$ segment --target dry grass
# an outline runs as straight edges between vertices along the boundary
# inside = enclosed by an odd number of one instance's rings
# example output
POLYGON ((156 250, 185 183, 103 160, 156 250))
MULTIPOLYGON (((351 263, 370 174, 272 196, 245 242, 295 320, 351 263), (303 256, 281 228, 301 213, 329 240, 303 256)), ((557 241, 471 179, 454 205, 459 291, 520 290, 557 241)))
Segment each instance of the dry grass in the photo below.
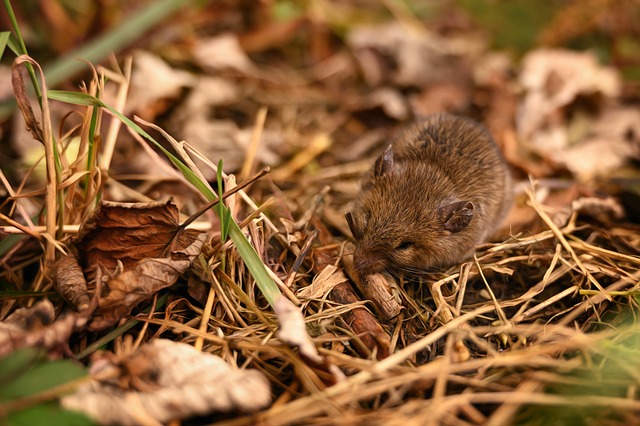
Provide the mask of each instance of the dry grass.
MULTIPOLYGON (((640 230, 637 225, 598 221, 574 211, 563 221, 539 201, 535 186, 518 201, 536 213, 534 233, 523 231, 479 248, 474 259, 448 270, 406 278, 392 291, 403 308, 401 314, 384 322, 372 303, 338 297, 335 289, 342 284, 357 295, 349 269, 349 236, 342 218, 349 200, 340 189, 357 187, 357 177, 371 162, 361 160, 325 168, 314 173, 302 166, 332 146, 327 134, 320 134, 269 177, 227 199, 227 205, 285 295, 302 309, 309 334, 328 363, 338 366, 347 377, 337 384, 324 366, 310 365, 296 351, 277 338, 278 321, 232 243, 220 243, 216 219, 205 219, 193 225, 211 231, 208 242, 183 282, 157 295, 147 306, 150 312, 134 311, 135 324, 111 335, 78 331, 68 344, 72 352, 87 357, 99 341, 118 356, 130 352, 144 342, 161 336, 188 343, 201 350, 217 354, 234 366, 261 370, 270 380, 275 399, 271 407, 259 413, 214 419, 217 425, 284 424, 499 425, 527 422, 531 424, 638 424, 640 420, 639 331, 636 323, 638 287, 640 283, 640 230), (320 294, 308 299, 299 295, 331 264, 340 276, 320 294)), ((24 291, 50 291, 49 268, 37 239, 50 254, 63 248, 104 190, 120 190, 130 199, 145 200, 149 197, 111 176, 106 179, 117 137, 109 132, 98 162, 94 156, 86 170, 92 107, 87 107, 78 118, 78 125, 58 139, 61 147, 76 136, 80 138, 81 156, 62 166, 57 183, 50 176, 44 187, 35 188, 30 176, 16 189, 2 176, 10 196, 4 207, 2 232, 31 235, 15 244, 2 258, 3 278, 24 291), (62 223, 38 228, 24 209, 42 210, 44 205, 55 211, 63 204, 62 223), (35 274, 28 267, 41 263, 35 274), (78 184, 85 178, 90 185, 78 184)), ((256 169, 255 154, 267 111, 257 113, 253 142, 240 176, 248 179, 256 169)), ((3 320, 19 306, 30 306, 36 298, 25 297, 4 300, 0 315, 3 320)), ((120 111, 130 74, 128 66, 123 74, 110 73, 121 84, 120 111)), ((173 171, 173 183, 183 192, 193 191, 179 174, 173 171)), ((192 194, 191 204, 184 203, 185 214, 194 211, 205 202, 192 194)), ((207 159, 186 145, 173 146, 194 158, 207 159)), ((87 92, 102 91, 102 78, 97 75, 87 92)), ((64 303, 55 295, 45 293, 60 309, 64 303)), ((159 162, 163 161, 154 151, 144 148, 159 162)))

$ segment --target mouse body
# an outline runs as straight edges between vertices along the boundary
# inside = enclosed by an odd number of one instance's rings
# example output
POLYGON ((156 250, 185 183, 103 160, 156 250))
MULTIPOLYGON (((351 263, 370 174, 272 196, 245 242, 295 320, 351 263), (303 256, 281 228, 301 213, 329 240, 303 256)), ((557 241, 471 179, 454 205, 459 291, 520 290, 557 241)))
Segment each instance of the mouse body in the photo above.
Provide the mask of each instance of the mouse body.
POLYGON ((502 221, 511 204, 511 175, 499 149, 486 129, 473 120, 447 114, 434 114, 408 125, 378 159, 363 179, 361 190, 346 218, 355 240, 354 265, 359 274, 370 274, 378 272, 422 272, 438 267, 450 266, 471 256, 476 245, 484 242, 502 221))

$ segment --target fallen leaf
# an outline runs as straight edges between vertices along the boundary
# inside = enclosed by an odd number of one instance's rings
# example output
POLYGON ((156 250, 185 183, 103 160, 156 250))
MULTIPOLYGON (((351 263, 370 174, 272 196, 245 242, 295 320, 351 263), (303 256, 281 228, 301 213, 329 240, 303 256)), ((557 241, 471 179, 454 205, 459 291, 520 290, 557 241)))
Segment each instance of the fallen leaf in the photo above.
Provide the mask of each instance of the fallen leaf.
POLYGON ((79 311, 85 310, 89 307, 91 300, 88 292, 86 280, 76 257, 72 253, 59 258, 54 267, 54 286, 57 292, 66 300, 79 311))
POLYGON ((133 68, 130 93, 126 106, 126 112, 134 111, 139 115, 149 120, 156 116, 150 111, 155 108, 155 104, 162 100, 178 98, 181 94, 184 88, 194 86, 198 79, 192 74, 186 71, 173 68, 158 56, 146 51, 138 50, 133 54, 133 68))
MULTIPOLYGON (((519 77, 520 83, 526 92, 517 117, 517 126, 520 137, 527 141, 531 140, 535 133, 554 125, 558 125, 557 118, 558 111, 574 102, 579 96, 600 95, 609 99, 618 97, 621 90, 621 81, 616 71, 610 67, 601 66, 594 54, 587 52, 580 52, 558 49, 538 49, 526 55, 522 62, 522 70, 519 77)), ((548 147, 549 152, 555 147, 548 147)))
MULTIPOLYGON (((98 307, 89 328, 93 330, 103 329, 113 324, 126 315, 139 303, 149 298, 162 289, 174 284, 182 273, 187 270, 195 257, 199 254, 206 235, 196 231, 180 229, 178 207, 170 200, 166 202, 138 203, 121 203, 102 201, 98 207, 83 224, 74 242, 79 255, 79 262, 83 267, 84 276, 88 282, 95 281, 95 275, 99 268, 105 278, 98 300, 98 307)), ((74 279, 81 280, 76 272, 74 279)))
POLYGON ((171 201, 146 203, 124 203, 101 201, 98 207, 82 225, 74 241, 79 254, 79 261, 89 282, 95 278, 95 265, 101 265, 107 274, 116 271, 120 262, 126 271, 134 268, 139 261, 149 258, 167 257, 172 251, 184 249, 193 243, 199 232, 193 231, 183 231, 179 229, 179 215, 177 206, 171 201))
POLYGON ((554 156, 554 160, 565 166, 580 180, 585 181, 597 176, 607 176, 612 172, 622 167, 635 152, 634 147, 628 142, 623 140, 609 139, 597 137, 593 137, 585 140, 578 144, 557 152, 554 156))
POLYGON ((399 121, 406 120, 409 116, 409 109, 403 95, 397 90, 390 87, 382 87, 373 91, 364 98, 361 108, 366 109, 372 109, 379 106, 385 114, 390 117, 399 121))
POLYGON ((572 210, 595 218, 603 222, 619 221, 620 219, 624 218, 625 214, 623 207, 617 200, 610 196, 605 198, 591 197, 582 197, 575 200, 571 203, 572 210))
POLYGON ((239 71, 249 75, 257 73, 257 69, 253 63, 242 49, 239 41, 237 35, 231 33, 227 33, 222 35, 207 39, 201 40, 197 43, 193 50, 194 61, 200 66, 210 71, 231 70, 239 71))
POLYGON ((81 329, 86 325, 87 321, 95 306, 95 302, 84 311, 80 313, 68 312, 56 319, 53 306, 49 300, 42 300, 30 307, 18 309, 0 324, 0 357, 24 347, 37 347, 45 349, 52 357, 61 356, 68 348, 68 342, 71 335, 75 330, 81 329))
MULTIPOLYGON (((230 119, 215 119, 215 112, 226 106, 239 102, 242 96, 239 88, 231 82, 222 78, 208 77, 201 77, 197 82, 188 96, 174 112, 168 124, 169 131, 179 139, 185 140, 205 157, 213 159, 224 158, 225 170, 238 170, 242 166, 251 143, 253 126, 242 128, 234 121, 230 119)), ((278 164, 281 160, 276 150, 281 148, 283 144, 282 132, 276 131, 264 128, 260 143, 256 152, 256 161, 262 164, 271 165, 278 164)), ((205 175, 208 179, 215 180, 215 172, 210 175, 205 175)))
POLYGON ((105 284, 105 293, 99 298, 97 310, 89 326, 89 330, 100 330, 110 326, 129 313, 139 303, 149 298, 162 289, 173 285, 178 279, 191 265, 194 258, 200 254, 202 246, 206 238, 206 234, 201 234, 191 245, 183 250, 176 250, 171 253, 171 258, 147 258, 138 262, 133 269, 126 270, 110 279, 105 284))
POLYGON ((133 384, 133 389, 123 390, 116 381, 94 381, 77 389, 75 393, 62 398, 61 403, 66 409, 80 411, 102 424, 137 425, 141 424, 154 425, 166 424, 173 420, 183 419, 198 415, 238 411, 251 412, 264 408, 271 403, 271 391, 269 383, 262 373, 255 370, 241 370, 231 366, 216 355, 200 352, 189 345, 164 339, 154 339, 117 364, 100 358, 90 368, 93 377, 106 373, 115 373, 121 378, 120 383, 125 382, 133 384))
POLYGON ((463 80, 470 76, 472 62, 484 49, 484 41, 477 37, 453 36, 443 37, 422 27, 418 28, 396 22, 372 26, 362 26, 355 29, 348 35, 347 41, 359 63, 361 71, 367 83, 372 86, 378 86, 383 83, 390 82, 400 86, 422 86, 443 81, 463 80))

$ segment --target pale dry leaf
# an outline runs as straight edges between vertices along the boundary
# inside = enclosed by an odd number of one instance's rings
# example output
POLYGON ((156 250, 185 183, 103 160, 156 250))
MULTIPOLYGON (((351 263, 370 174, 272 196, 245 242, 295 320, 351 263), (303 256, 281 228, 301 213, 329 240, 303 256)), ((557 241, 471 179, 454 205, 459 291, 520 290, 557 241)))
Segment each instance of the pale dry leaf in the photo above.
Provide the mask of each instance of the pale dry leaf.
POLYGON ((572 210, 597 218, 602 221, 611 220, 621 220, 625 215, 624 209, 619 201, 610 196, 605 198, 589 197, 582 197, 575 200, 571 203, 572 210))
POLYGON ((130 94, 126 106, 125 112, 138 111, 147 108, 152 104, 160 100, 178 98, 181 94, 184 88, 194 86, 197 81, 197 77, 189 72, 171 67, 160 57, 146 51, 138 50, 133 55, 133 62, 134 68, 132 73, 130 94))
POLYGON ((300 298, 311 299, 318 299, 323 297, 337 285, 347 281, 347 279, 343 272, 333 265, 327 265, 320 273, 315 276, 311 284, 301 289, 297 292, 296 296, 300 298))
POLYGON ((399 121, 406 120, 409 116, 409 109, 404 97, 401 92, 390 87, 381 87, 368 94, 364 100, 362 107, 372 109, 379 106, 384 112, 388 116, 399 121))
POLYGON ((74 254, 69 254, 59 258, 54 267, 54 286, 56 290, 61 296, 75 307, 79 311, 83 311, 89 307, 91 300, 87 291, 87 283, 81 268, 74 254))
POLYGON ((100 424, 136 425, 141 424, 158 425, 194 416, 237 411, 250 412, 264 408, 271 403, 271 391, 269 383, 262 373, 255 370, 239 370, 229 365, 218 356, 198 351, 189 345, 164 339, 155 339, 116 365, 101 360, 93 365, 90 370, 93 376, 119 368, 121 377, 132 383, 138 383, 143 390, 124 390, 113 382, 92 382, 80 388, 73 394, 62 398, 62 404, 65 408, 83 412, 100 424))
POLYGON ((277 336, 280 340, 293 347, 297 347, 301 356, 309 365, 326 371, 332 374, 334 381, 338 382, 344 379, 344 375, 337 366, 328 362, 326 358, 320 355, 307 332, 303 315, 300 309, 284 296, 280 296, 275 300, 274 309, 280 325, 277 336))
POLYGON ((0 322, 0 344, 11 336, 8 335, 13 332, 34 331, 40 329, 53 323, 55 316, 53 305, 47 298, 36 303, 30 307, 18 308, 2 322, 0 322))
POLYGON ((129 313, 137 304, 149 298, 162 289, 173 285, 178 279, 190 266, 194 258, 200 254, 202 246, 206 238, 206 234, 201 234, 187 249, 172 251, 172 258, 149 258, 139 261, 133 269, 127 270, 106 281, 106 295, 100 297, 95 315, 89 327, 90 330, 100 330, 110 326, 129 313))
POLYGON ((525 96, 519 111, 517 119, 517 127, 520 135, 524 140, 528 141, 534 133, 551 125, 559 109, 567 106, 576 100, 578 96, 599 95, 611 99, 619 96, 621 89, 621 83, 619 75, 613 68, 599 65, 595 54, 588 52, 578 52, 560 49, 539 49, 531 52, 524 57, 522 64, 522 70, 519 77, 520 83, 525 91, 525 96))
POLYGON ((491 51, 482 56, 475 65, 473 72, 473 79, 476 85, 481 86, 491 86, 503 81, 507 80, 513 66, 511 57, 506 52, 497 52, 491 51))
POLYGON ((257 73, 257 69, 253 63, 243 50, 236 35, 231 33, 227 33, 212 38, 199 40, 193 50, 193 57, 196 64, 209 71, 232 70, 239 71, 249 75, 257 73))
POLYGON ((374 86, 387 82, 402 86, 421 86, 445 80, 454 80, 470 72, 470 65, 484 49, 485 44, 481 37, 469 37, 462 35, 443 37, 424 28, 416 28, 397 22, 372 26, 362 26, 355 29, 348 35, 347 41, 359 63, 362 72, 367 83, 374 86))
POLYGON ((554 160, 565 166, 578 180, 585 181, 593 178, 597 176, 606 176, 623 166, 633 155, 635 151, 634 147, 627 141, 616 139, 609 139, 598 137, 593 137, 585 140, 580 143, 557 152, 554 156, 554 160))

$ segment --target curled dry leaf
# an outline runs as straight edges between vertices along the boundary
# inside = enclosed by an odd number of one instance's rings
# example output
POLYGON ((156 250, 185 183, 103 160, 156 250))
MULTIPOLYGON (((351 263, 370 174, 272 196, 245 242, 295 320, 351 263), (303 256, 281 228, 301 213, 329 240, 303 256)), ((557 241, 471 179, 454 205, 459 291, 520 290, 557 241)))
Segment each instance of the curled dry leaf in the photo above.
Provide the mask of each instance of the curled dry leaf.
MULTIPOLYGON (((79 260, 84 268, 84 276, 92 282, 98 265, 108 278, 99 299, 96 315, 89 328, 93 330, 99 330, 108 327, 130 312, 136 305, 162 289, 174 284, 181 274, 190 266, 193 259, 199 254, 205 238, 204 234, 180 228, 177 206, 171 201, 148 203, 119 203, 103 201, 92 215, 84 222, 76 239, 76 247, 79 254, 79 260)), ((77 299, 81 297, 74 293, 72 297, 77 299)), ((74 279, 81 280, 75 273, 74 279)))
POLYGON ((95 303, 79 314, 70 312, 66 313, 56 320, 53 306, 49 300, 43 300, 30 307, 18 309, 0 324, 0 358, 22 347, 40 347, 50 352, 55 351, 49 355, 61 355, 67 348, 68 340, 73 332, 84 327, 90 314, 92 313, 95 303))
POLYGON ((18 106, 24 118, 27 128, 32 134, 34 138, 42 143, 45 143, 44 133, 40 124, 36 118, 31 105, 31 102, 26 92, 23 71, 24 73, 23 66, 25 56, 21 56, 14 61, 12 68, 12 84, 18 106))
POLYGON ((280 326, 277 336, 280 340, 293 347, 297 347, 302 358, 311 366, 328 372, 332 375, 334 384, 344 379, 344 376, 338 367, 328 362, 327 358, 320 355, 307 332, 304 319, 301 310, 285 297, 281 296, 275 300, 274 310, 278 318, 280 326))
POLYGON ((54 286, 56 290, 61 296, 75 307, 77 311, 82 311, 88 308, 91 301, 87 289, 87 284, 81 268, 78 263, 74 255, 69 254, 60 258, 56 263, 54 267, 54 286))
POLYGON ((120 261, 125 270, 132 269, 142 259, 165 257, 172 252, 185 249, 194 242, 199 232, 180 229, 178 207, 170 200, 165 202, 139 203, 123 203, 102 201, 98 207, 83 224, 75 240, 75 244, 79 254, 79 262, 83 267, 85 275, 89 281, 95 278, 95 265, 101 265, 107 273, 115 271, 120 261))
POLYGON ((107 295, 100 297, 97 311, 88 329, 100 330, 110 326, 126 315, 139 303, 149 298, 160 290, 172 285, 178 280, 179 276, 189 268, 194 258, 200 254, 203 243, 206 238, 206 234, 201 234, 190 246, 183 250, 174 251, 171 258, 149 258, 139 261, 133 269, 125 271, 107 281, 106 286, 107 295))
POLYGON ((133 389, 125 390, 113 382, 92 382, 80 388, 73 394, 62 398, 62 404, 66 409, 82 411, 100 424, 136 425, 141 424, 156 425, 165 424, 173 420, 219 412, 241 411, 250 412, 264 408, 271 403, 271 389, 268 381, 260 372, 253 370, 239 370, 232 367, 217 356, 200 352, 189 345, 164 339, 155 339, 117 364, 104 360, 98 360, 90 369, 94 377, 106 372, 119 372, 122 381, 134 384, 133 389))
POLYGON ((583 53, 559 49, 538 49, 526 55, 522 63, 522 71, 520 75, 520 83, 526 91, 525 97, 518 118, 518 129, 521 136, 527 141, 533 133, 548 125, 560 108, 566 107, 582 95, 601 95, 605 98, 615 98, 620 94, 621 88, 620 78, 613 68, 600 66, 594 54, 587 52, 583 53))

